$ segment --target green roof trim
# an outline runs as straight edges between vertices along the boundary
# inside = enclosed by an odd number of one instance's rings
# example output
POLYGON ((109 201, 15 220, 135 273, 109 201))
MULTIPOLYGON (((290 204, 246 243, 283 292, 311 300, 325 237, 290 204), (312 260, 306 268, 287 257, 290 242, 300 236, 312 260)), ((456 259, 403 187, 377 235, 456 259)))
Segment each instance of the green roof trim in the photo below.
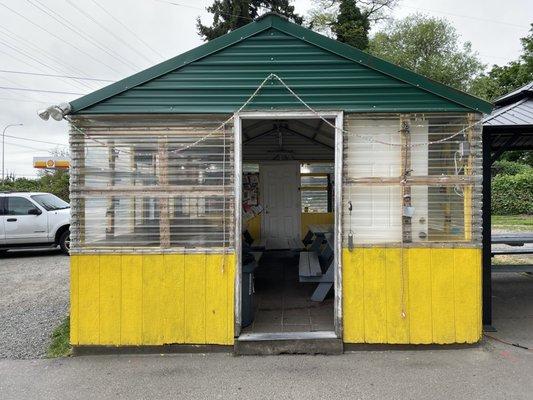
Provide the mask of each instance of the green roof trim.
POLYGON ((109 99, 137 86, 141 85, 234 45, 262 32, 273 29, 340 57, 351 61, 449 101, 467 109, 489 114, 493 107, 490 103, 470 95, 378 58, 345 44, 323 36, 274 14, 270 14, 238 29, 184 53, 117 82, 82 97, 71 102, 72 109, 71 114, 81 114, 87 109, 105 100, 109 99))

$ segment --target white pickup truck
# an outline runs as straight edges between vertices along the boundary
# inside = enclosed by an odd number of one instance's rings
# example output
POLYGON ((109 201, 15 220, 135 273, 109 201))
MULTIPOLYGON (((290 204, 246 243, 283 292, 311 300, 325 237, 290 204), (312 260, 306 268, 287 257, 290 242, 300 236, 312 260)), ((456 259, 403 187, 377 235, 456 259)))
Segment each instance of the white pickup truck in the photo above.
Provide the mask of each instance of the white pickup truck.
POLYGON ((70 205, 53 194, 37 192, 0 192, 0 253, 5 252, 10 249, 42 247, 55 247, 59 246, 64 253, 68 254, 70 246, 70 205))

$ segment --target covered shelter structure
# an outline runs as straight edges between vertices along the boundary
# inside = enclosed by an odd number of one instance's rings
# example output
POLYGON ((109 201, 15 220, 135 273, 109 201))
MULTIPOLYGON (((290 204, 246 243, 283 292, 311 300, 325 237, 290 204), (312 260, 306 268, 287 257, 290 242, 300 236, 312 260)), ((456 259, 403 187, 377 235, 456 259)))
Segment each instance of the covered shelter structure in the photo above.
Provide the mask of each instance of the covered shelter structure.
MULTIPOLYGON (((491 168, 494 162, 498 160, 504 152, 515 150, 533 150, 533 81, 518 89, 495 100, 495 108, 491 114, 484 118, 482 138, 483 146, 483 322, 489 330, 492 323, 492 249, 493 239, 491 233, 491 168)), ((511 270, 519 270, 520 266, 514 266, 511 270)), ((515 238, 517 244, 523 239, 515 238)), ((533 266, 524 266, 529 271, 533 266)), ((525 237, 526 233, 519 235, 525 237)), ((528 237, 532 236, 530 231, 528 237)))
POLYGON ((489 103, 396 66, 304 28, 270 13, 243 27, 178 56, 70 103, 72 233, 71 242, 71 343, 75 346, 225 345, 246 352, 265 340, 302 345, 313 353, 321 342, 338 350, 349 344, 427 344, 476 343, 482 336, 481 301, 481 117, 493 109, 489 103), (254 294, 254 267, 257 280, 254 294))

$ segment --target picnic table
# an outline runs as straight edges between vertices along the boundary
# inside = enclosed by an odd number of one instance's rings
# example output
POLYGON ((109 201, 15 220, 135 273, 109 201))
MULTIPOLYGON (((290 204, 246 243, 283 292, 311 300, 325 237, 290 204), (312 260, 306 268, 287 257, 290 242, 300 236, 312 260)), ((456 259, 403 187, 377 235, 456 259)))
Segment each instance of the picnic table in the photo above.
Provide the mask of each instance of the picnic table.
MULTIPOLYGON (((524 246, 527 244, 533 243, 533 233, 528 232, 520 233, 493 234, 491 238, 491 245, 505 245, 513 247, 513 248, 491 250, 491 256, 504 255, 533 254, 533 247, 524 246), (521 247, 520 249, 516 249, 516 247, 521 247)), ((533 264, 492 264, 492 272, 533 272, 533 264)))
POLYGON ((299 268, 299 281, 305 283, 310 282, 318 284, 311 298, 311 301, 322 302, 333 285, 334 279, 334 242, 332 233, 325 233, 325 230, 318 230, 313 232, 315 236, 320 237, 320 242, 318 246, 315 250, 311 250, 300 253, 299 268), (321 245, 324 240, 324 246, 321 245))
POLYGON ((325 235, 333 232, 333 224, 309 224, 308 227, 308 231, 306 235, 303 240, 304 245, 310 245, 309 250, 312 251, 318 251, 324 241, 325 235))

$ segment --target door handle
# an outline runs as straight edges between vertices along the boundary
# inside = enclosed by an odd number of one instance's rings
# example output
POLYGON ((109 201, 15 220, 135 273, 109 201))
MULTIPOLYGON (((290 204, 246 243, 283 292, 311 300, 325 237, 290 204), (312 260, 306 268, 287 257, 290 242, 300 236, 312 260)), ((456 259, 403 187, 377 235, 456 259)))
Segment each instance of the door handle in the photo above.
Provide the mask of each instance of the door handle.
POLYGON ((17 218, 9 218, 8 217, 7 222, 16 222, 17 220, 17 218))

